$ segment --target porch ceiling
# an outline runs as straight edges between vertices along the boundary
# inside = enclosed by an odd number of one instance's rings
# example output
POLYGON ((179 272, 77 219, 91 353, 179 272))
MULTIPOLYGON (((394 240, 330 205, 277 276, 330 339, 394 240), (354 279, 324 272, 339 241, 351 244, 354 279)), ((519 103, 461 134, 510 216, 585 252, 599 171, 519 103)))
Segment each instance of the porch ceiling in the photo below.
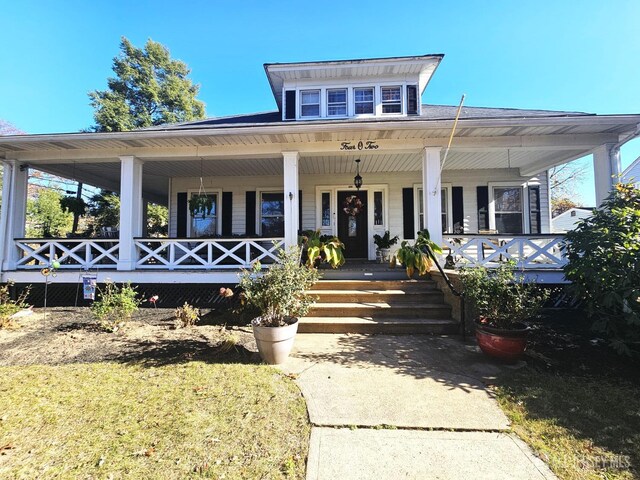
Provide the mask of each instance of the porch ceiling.
MULTIPOLYGON (((158 203, 166 203, 168 194, 169 178, 174 177, 200 177, 257 176, 283 176, 283 162, 281 157, 268 157, 266 158, 253 158, 177 159, 161 159, 147 160, 143 167, 143 190, 145 198, 158 203)), ((300 158, 300 175, 331 174, 351 174, 355 172, 355 158, 361 158, 361 173, 419 171, 422 167, 422 151, 413 152, 356 154, 352 153, 343 153, 336 155, 305 155, 300 158)), ((561 151, 508 149, 484 151, 468 151, 452 149, 448 155, 445 170, 500 168, 517 168, 542 162, 554 162, 566 158, 574 158, 586 153, 584 150, 565 150, 561 151)), ((120 162, 79 163, 70 163, 34 165, 34 167, 52 174, 74 179, 109 190, 120 191, 120 162)))

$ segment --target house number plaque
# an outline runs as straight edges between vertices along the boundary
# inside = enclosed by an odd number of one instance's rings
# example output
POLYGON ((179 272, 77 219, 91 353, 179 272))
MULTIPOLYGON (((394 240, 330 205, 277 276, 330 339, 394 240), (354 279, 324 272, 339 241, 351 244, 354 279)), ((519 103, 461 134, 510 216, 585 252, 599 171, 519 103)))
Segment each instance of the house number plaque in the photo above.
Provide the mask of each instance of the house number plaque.
POLYGON ((360 141, 356 143, 348 142, 341 142, 339 149, 345 151, 352 150, 350 151, 361 150, 375 150, 379 148, 379 146, 376 141, 360 141))

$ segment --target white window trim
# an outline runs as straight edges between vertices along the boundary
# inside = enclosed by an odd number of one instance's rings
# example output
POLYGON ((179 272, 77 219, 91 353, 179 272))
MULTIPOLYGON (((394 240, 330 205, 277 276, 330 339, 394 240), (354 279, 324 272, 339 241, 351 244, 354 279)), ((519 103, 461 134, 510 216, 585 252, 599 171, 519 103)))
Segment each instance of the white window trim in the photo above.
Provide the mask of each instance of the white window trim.
MULTIPOLYGON (((321 118, 323 115, 323 97, 323 89, 319 87, 315 88, 302 88, 298 90, 298 118, 303 119, 314 119, 321 118), (309 92, 311 91, 317 91, 319 96, 318 108, 319 114, 317 115, 306 115, 306 116, 302 114, 302 106, 303 108, 302 100, 303 92, 309 92)), ((314 104, 305 104, 308 105, 316 105, 314 104)))
MULTIPOLYGON (((506 181, 502 182, 488 182, 489 198, 489 227, 492 231, 496 229, 495 209, 495 202, 494 187, 502 188, 506 187, 517 188, 517 187, 521 188, 521 193, 523 213, 522 219, 523 223, 523 231, 522 235, 526 235, 530 234, 530 212, 529 197, 527 187, 532 186, 540 186, 539 182, 533 182, 525 181, 523 182, 506 181)), ((541 215, 543 210, 542 201, 541 202, 541 215)), ((504 234, 507 235, 519 235, 517 234, 504 234)))
POLYGON ((262 210, 261 206, 263 193, 279 193, 283 194, 284 199, 284 190, 275 188, 266 188, 264 189, 256 189, 256 223, 255 230, 257 235, 262 236, 262 210))
MULTIPOLYGON (((222 235, 222 188, 207 188, 204 193, 208 195, 216 194, 217 202, 216 209, 217 207, 216 218, 216 235, 222 235)), ((187 200, 186 213, 188 221, 187 222, 187 238, 193 238, 191 235, 191 216, 188 205, 188 202, 191 198, 193 194, 197 194, 201 191, 198 189, 187 189, 187 200)))
POLYGON ((357 118, 376 117, 376 97, 377 99, 376 90, 377 90, 375 85, 368 85, 370 86, 362 85, 357 85, 350 88, 350 90, 352 93, 352 116, 357 118), (373 92, 372 113, 366 113, 356 114, 356 107, 355 90, 358 89, 371 89, 373 92))
MULTIPOLYGON (((327 87, 324 93, 325 97, 326 109, 326 114, 327 118, 345 118, 349 116, 349 88, 345 86, 346 87, 327 87), (330 103, 328 97, 330 91, 343 90, 345 91, 345 114, 335 115, 329 115, 329 109, 330 103)), ((355 112, 355 106, 354 109, 355 112)))
MULTIPOLYGON (((441 190, 446 189, 446 194, 445 196, 447 204, 447 232, 453 232, 452 205, 452 193, 453 183, 441 183, 441 190)), ((420 209, 421 207, 419 191, 423 189, 423 184, 419 183, 413 184, 414 196, 414 230, 419 232, 420 222, 420 209)))
MULTIPOLYGON (((404 99, 406 92, 405 85, 401 84, 391 84, 387 85, 380 85, 379 89, 380 91, 380 116, 391 116, 406 115, 406 102, 404 99), (400 112, 383 113, 383 107, 385 104, 382 97, 382 88, 400 88, 400 112)), ((393 103, 395 106, 396 102, 393 103)))

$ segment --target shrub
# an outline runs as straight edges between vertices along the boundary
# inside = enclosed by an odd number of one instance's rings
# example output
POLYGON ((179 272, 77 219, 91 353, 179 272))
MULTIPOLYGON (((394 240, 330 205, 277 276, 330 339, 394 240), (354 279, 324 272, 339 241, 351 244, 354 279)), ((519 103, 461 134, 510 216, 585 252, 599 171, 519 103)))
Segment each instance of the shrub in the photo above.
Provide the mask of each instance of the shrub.
POLYGON ((175 314, 177 322, 177 327, 180 328, 190 327, 196 324, 200 319, 200 311, 198 308, 194 307, 187 302, 185 302, 184 305, 175 309, 175 314))
POLYGON ((12 283, 7 283, 7 284, 0 286, 0 329, 6 328, 10 328, 14 326, 11 316, 23 309, 28 307, 26 300, 30 292, 31 287, 29 286, 22 291, 16 300, 11 299, 10 290, 12 283))
POLYGON ((306 314, 310 306, 314 303, 315 299, 305 293, 319 278, 317 270, 312 268, 308 268, 300 263, 300 247, 292 247, 288 250, 280 250, 278 255, 279 262, 263 271, 259 262, 254 263, 252 270, 243 270, 240 278, 239 287, 243 293, 243 301, 250 308, 254 308, 261 316, 257 323, 263 326, 282 326, 287 324, 289 318, 302 316, 306 314))
POLYGON ((114 332, 123 327, 125 322, 131 319, 132 314, 138 310, 141 300, 136 298, 137 293, 130 283, 123 284, 120 288, 113 282, 108 281, 105 285, 104 289, 98 289, 99 300, 95 301, 91 307, 92 312, 100 322, 100 324, 105 330, 114 332))
POLYGON ((525 283, 523 276, 516 277, 514 263, 504 263, 493 269, 487 269, 483 267, 477 267, 461 269, 461 279, 464 289, 464 295, 470 302, 480 320, 491 326, 506 329, 513 328, 514 324, 528 320, 538 315, 545 301, 549 298, 550 292, 539 287, 534 283, 525 283))
POLYGON ((612 192, 599 209, 595 210, 592 216, 581 221, 574 231, 567 233, 565 241, 566 255, 568 262, 564 269, 566 278, 574 283, 571 288, 575 295, 583 301, 588 314, 593 320, 592 328, 608 336, 612 346, 620 353, 640 355, 640 190, 632 184, 617 184, 612 192))

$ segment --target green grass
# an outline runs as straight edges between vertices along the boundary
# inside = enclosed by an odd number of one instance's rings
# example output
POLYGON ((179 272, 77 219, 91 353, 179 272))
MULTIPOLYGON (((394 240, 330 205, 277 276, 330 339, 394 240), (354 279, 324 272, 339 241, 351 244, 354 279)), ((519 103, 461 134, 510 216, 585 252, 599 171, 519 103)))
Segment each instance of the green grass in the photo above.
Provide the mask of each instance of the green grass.
POLYGON ((580 377, 567 374, 547 373, 527 369, 503 378, 496 390, 500 405, 511 420, 513 430, 539 453, 559 478, 564 480, 583 479, 631 479, 640 477, 640 390, 638 386, 619 380, 610 381, 599 377, 580 377))
POLYGON ((193 362, 158 367, 112 363, 82 364, 56 366, 0 367, 0 478, 74 479, 79 478, 113 479, 128 478, 152 479, 215 478, 235 479, 282 478, 303 478, 310 430, 304 401, 294 383, 275 370, 267 366, 193 362))

